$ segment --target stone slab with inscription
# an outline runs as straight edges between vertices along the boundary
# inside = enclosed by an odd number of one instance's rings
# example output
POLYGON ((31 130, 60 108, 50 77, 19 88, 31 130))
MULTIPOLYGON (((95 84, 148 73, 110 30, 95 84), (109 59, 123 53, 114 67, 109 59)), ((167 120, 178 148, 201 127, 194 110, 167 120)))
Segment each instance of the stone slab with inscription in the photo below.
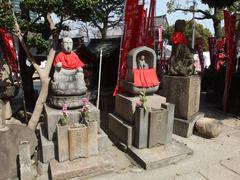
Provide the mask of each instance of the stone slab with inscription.
POLYGON ((164 95, 169 103, 175 104, 175 117, 187 120, 190 120, 199 110, 200 98, 200 94, 201 80, 200 76, 196 75, 186 77, 178 76, 174 76, 164 75, 163 78, 162 82, 163 86, 163 97, 164 95))

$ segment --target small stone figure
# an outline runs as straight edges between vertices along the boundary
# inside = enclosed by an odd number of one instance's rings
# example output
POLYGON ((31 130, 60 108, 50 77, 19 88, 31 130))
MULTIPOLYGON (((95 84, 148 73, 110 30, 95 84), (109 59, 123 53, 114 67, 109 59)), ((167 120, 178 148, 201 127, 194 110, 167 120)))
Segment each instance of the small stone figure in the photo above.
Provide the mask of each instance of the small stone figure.
POLYGON ((85 94, 87 90, 84 78, 83 70, 84 64, 79 58, 76 53, 72 51, 73 46, 73 42, 71 38, 67 37, 63 38, 62 45, 62 49, 63 51, 61 52, 55 57, 53 65, 55 69, 53 76, 53 80, 51 82, 51 94, 48 99, 49 99, 50 105, 53 105, 54 107, 61 108, 65 102, 67 104, 69 108, 75 108, 81 106, 81 95, 85 94))
POLYGON ((148 69, 149 67, 145 60, 145 56, 143 55, 142 54, 138 60, 138 69, 148 69))
POLYGON ((171 75, 188 76, 195 74, 195 69, 193 55, 190 50, 190 48, 186 45, 188 44, 187 39, 186 39, 184 34, 186 23, 184 20, 177 20, 175 24, 175 31, 173 35, 172 36, 172 52, 170 60, 171 64, 170 65, 170 73, 171 75))

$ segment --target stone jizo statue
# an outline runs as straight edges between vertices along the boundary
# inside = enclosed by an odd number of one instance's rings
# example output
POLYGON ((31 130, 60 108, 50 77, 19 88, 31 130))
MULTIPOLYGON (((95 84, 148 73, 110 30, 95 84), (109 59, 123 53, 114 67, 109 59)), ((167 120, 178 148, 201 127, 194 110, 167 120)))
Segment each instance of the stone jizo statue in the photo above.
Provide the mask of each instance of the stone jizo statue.
POLYGON ((67 37, 63 38, 62 45, 62 51, 55 57, 53 65, 55 69, 54 71, 53 78, 51 82, 51 92, 49 97, 50 105, 53 105, 54 107, 61 108, 61 107, 65 102, 69 108, 73 108, 77 107, 81 105, 81 95, 84 95, 86 93, 87 89, 85 84, 83 70, 84 64, 79 58, 76 53, 72 51, 73 46, 73 42, 71 38, 67 37))
POLYGON ((189 47, 188 46, 188 42, 184 34, 186 24, 185 20, 177 20, 175 24, 175 31, 172 36, 172 52, 170 60, 170 74, 172 75, 185 76, 189 76, 195 74, 195 69, 193 55, 191 52, 189 47))

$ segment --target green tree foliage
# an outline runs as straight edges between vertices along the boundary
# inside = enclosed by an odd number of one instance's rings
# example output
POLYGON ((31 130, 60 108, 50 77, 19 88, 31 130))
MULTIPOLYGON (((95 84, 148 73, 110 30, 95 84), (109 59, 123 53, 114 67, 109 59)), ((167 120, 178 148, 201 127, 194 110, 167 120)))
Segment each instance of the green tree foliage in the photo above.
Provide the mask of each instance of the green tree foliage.
MULTIPOLYGON (((211 33, 210 33, 209 29, 203 27, 203 25, 196 23, 195 26, 195 36, 196 38, 201 37, 203 38, 203 50, 206 51, 208 50, 208 38, 211 37, 211 33)), ((193 23, 192 21, 187 23, 185 31, 185 35, 189 42, 189 46, 192 42, 192 35, 193 23)), ((170 44, 171 44, 171 38, 174 31, 174 25, 167 27, 166 31, 163 32, 163 38, 167 39, 170 44)))
POLYGON ((97 27, 100 32, 101 32, 102 38, 106 38, 108 28, 113 28, 120 25, 122 21, 124 5, 124 0, 100 0, 94 7, 93 13, 91 14, 91 18, 90 22, 93 26, 97 27))
MULTIPOLYGON (((24 38, 29 40, 27 40, 28 45, 37 47, 41 50, 46 50, 49 38, 51 34, 49 25, 47 22, 47 13, 55 13, 60 18, 60 22, 56 26, 59 31, 68 28, 63 25, 65 21, 70 19, 75 20, 88 21, 93 13, 93 8, 99 0, 23 0, 20 5, 21 11, 16 14, 20 28, 24 34, 24 38), (34 19, 30 17, 30 12, 34 14, 34 19)), ((10 30, 14 29, 13 28, 12 19, 10 6, 8 0, 2 0, 2 3, 0 5, 0 27, 4 27, 10 30)))

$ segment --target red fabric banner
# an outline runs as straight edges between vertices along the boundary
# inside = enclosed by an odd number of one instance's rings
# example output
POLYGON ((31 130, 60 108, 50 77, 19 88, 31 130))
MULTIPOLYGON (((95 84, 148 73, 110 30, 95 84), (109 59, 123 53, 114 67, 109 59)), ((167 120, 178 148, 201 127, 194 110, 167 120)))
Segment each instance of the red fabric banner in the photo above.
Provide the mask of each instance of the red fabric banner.
POLYGON ((139 46, 147 45, 147 46, 152 48, 153 46, 153 32, 152 34, 154 17, 155 1, 157 0, 151 0, 150 7, 149 15, 152 17, 148 19, 148 22, 146 22, 146 11, 144 8, 144 4, 142 5, 138 5, 138 0, 126 0, 125 6, 124 27, 124 33, 122 39, 120 55, 120 59, 118 71, 118 78, 116 87, 114 92, 114 96, 119 92, 124 92, 123 83, 123 79, 124 81, 127 71, 127 65, 126 63, 127 55, 130 50, 139 46))
POLYGON ((214 37, 210 37, 208 42, 209 46, 210 59, 211 63, 211 67, 214 68, 215 67, 215 63, 216 49, 216 38, 214 37))
POLYGON ((12 68, 12 70, 13 72, 17 72, 17 57, 15 49, 13 40, 13 36, 11 36, 7 30, 0 28, 0 34, 1 40, 3 44, 3 50, 6 58, 10 64, 12 68))
POLYGON ((234 41, 235 37, 235 35, 236 16, 230 14, 228 11, 224 10, 224 21, 225 25, 224 30, 225 28, 226 45, 227 63, 226 78, 226 82, 230 80, 232 76, 233 68, 235 57, 236 49, 234 41))
POLYGON ((195 49, 197 50, 199 59, 200 60, 201 70, 203 73, 204 69, 204 63, 203 48, 203 39, 201 38, 196 38, 196 45, 195 49))

